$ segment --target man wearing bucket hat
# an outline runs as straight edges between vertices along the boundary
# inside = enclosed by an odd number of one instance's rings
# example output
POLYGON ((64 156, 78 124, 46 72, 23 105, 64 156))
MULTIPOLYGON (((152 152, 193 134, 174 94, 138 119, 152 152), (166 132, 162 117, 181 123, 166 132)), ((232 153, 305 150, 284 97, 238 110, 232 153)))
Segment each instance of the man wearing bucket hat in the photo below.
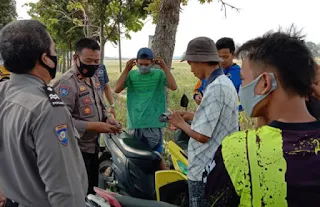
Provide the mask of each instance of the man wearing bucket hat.
POLYGON ((186 54, 182 61, 187 61, 191 68, 191 71, 199 80, 206 79, 207 83, 203 93, 203 97, 201 102, 195 113, 187 112, 174 112, 169 118, 171 124, 176 127, 182 130, 191 137, 188 146, 188 172, 189 194, 189 205, 194 207, 205 206, 206 202, 204 198, 204 192, 205 184, 202 179, 203 175, 208 173, 211 169, 205 169, 212 160, 216 151, 221 144, 224 137, 238 130, 238 96, 232 82, 224 73, 219 64, 222 60, 219 58, 216 46, 213 40, 207 37, 199 37, 190 41, 187 48, 186 54), (193 119, 192 125, 187 124, 183 118, 189 119, 193 119))

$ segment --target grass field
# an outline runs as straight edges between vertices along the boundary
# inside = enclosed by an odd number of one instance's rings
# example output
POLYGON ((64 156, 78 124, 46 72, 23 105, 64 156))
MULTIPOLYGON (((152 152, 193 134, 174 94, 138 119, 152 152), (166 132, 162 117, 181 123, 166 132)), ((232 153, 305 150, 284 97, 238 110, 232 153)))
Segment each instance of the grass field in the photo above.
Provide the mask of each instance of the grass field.
MULTIPOLYGON (((196 83, 197 79, 192 73, 188 64, 184 62, 182 63, 179 61, 174 61, 172 67, 173 68, 172 73, 177 83, 178 89, 175 91, 169 91, 169 96, 168 109, 173 111, 180 110, 186 110, 180 107, 180 99, 184 93, 189 97, 189 104, 188 111, 196 111, 196 105, 193 99, 192 100, 193 94, 193 90, 196 83)), ((116 105, 117 118, 125 127, 126 123, 126 115, 127 111, 126 106, 126 91, 124 90, 120 95, 114 94, 115 101, 116 105)), ((105 63, 108 73, 110 81, 111 87, 113 88, 115 84, 121 73, 119 71, 119 61, 114 60, 105 61, 105 63)), ((243 118, 243 122, 240 124, 242 129, 254 128, 255 122, 242 114, 243 118)), ((172 135, 172 131, 165 129, 164 134, 165 140, 169 140, 172 135)), ((123 69, 124 69, 126 61, 122 61, 123 69)))

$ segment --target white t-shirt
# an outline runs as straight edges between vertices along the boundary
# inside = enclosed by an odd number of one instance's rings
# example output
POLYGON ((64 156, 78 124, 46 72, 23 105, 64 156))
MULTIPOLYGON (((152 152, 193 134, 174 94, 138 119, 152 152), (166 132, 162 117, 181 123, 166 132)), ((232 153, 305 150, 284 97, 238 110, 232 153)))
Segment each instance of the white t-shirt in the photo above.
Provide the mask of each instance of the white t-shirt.
POLYGON ((238 130, 238 95, 232 82, 226 75, 220 75, 211 83, 206 88, 201 103, 197 109, 191 126, 191 129, 210 138, 207 143, 202 143, 190 138, 188 146, 188 179, 194 181, 202 181, 202 176, 205 169, 212 160, 218 147, 221 145, 222 141, 225 137, 238 130))

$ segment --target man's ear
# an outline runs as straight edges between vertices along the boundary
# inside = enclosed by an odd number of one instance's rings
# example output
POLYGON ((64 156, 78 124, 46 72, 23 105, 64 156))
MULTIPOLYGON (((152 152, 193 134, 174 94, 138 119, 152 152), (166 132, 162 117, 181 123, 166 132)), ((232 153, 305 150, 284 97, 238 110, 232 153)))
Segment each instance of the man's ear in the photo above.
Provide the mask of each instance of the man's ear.
POLYGON ((54 63, 53 62, 47 55, 47 53, 43 53, 40 58, 43 63, 51 68, 55 67, 54 66, 54 63))
POLYGON ((265 95, 266 94, 271 90, 272 86, 272 78, 270 74, 271 73, 263 73, 260 80, 261 88, 262 89, 260 93, 261 95, 265 95))

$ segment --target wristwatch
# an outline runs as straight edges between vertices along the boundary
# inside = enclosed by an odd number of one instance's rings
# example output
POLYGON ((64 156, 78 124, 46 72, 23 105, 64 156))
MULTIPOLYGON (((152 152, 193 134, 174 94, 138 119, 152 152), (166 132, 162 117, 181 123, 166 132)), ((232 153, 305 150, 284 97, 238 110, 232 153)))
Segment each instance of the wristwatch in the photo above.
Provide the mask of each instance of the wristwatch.
POLYGON ((110 105, 110 107, 115 108, 115 104, 114 103, 110 105))

